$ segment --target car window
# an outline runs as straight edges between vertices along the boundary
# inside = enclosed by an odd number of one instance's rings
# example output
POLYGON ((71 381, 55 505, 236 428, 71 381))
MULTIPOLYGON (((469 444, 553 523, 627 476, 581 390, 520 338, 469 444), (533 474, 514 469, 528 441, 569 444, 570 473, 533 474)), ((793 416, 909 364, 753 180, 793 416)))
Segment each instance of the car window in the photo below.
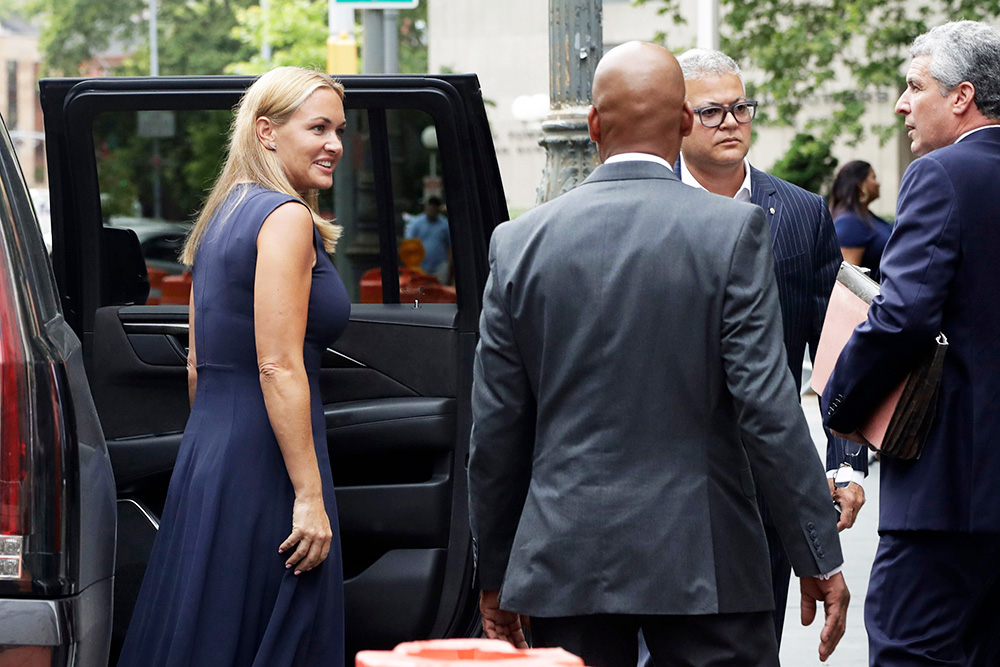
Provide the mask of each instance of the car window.
MULTIPOLYGON (((455 291, 450 262, 450 235, 433 119, 423 111, 408 109, 348 109, 344 156, 336 169, 334 187, 319 193, 320 213, 341 225, 344 233, 332 258, 354 303, 413 302, 455 302, 455 291), (430 196, 442 201, 436 219, 428 222, 425 204, 430 196), (424 260, 438 258, 434 271, 424 260)), ((127 228, 136 232, 150 282, 149 304, 187 304, 192 276, 178 259, 186 235, 220 169, 232 112, 228 110, 127 111, 100 112, 93 123, 102 220, 106 227, 127 228)))
MULTIPOLYGON (((391 191, 391 209, 376 217, 392 219, 392 229, 380 238, 383 262, 388 255, 395 260, 396 276, 388 276, 391 285, 398 283, 398 302, 454 303, 456 299, 451 252, 451 239, 446 197, 443 186, 441 157, 438 152, 433 117, 419 109, 390 109, 366 115, 367 123, 363 119, 356 139, 376 147, 371 173, 386 182, 381 186, 391 191), (389 167, 386 174, 378 166, 379 148, 383 141, 389 167), (437 202, 432 208, 427 205, 428 200, 437 202), (380 143, 380 132, 385 133, 380 143)), ((347 245, 345 256, 354 258, 367 239, 378 232, 373 219, 360 213, 371 207, 364 200, 366 193, 363 186, 353 191, 359 193, 358 208, 344 211, 338 218, 344 226, 347 245)), ((357 288, 359 293, 352 295, 357 303, 381 303, 386 296, 382 283, 382 267, 370 256, 370 267, 354 260, 351 267, 340 272, 353 278, 349 290, 357 288)), ((339 174, 346 179, 352 174, 363 179, 367 177, 366 171, 345 169, 339 174)))
POLYGON ((130 229, 135 232, 148 274, 150 289, 146 304, 187 305, 191 284, 190 272, 180 263, 179 254, 202 199, 217 175, 231 113, 223 110, 175 111, 129 111, 100 113, 94 120, 94 143, 100 190, 101 215, 105 227, 130 229))

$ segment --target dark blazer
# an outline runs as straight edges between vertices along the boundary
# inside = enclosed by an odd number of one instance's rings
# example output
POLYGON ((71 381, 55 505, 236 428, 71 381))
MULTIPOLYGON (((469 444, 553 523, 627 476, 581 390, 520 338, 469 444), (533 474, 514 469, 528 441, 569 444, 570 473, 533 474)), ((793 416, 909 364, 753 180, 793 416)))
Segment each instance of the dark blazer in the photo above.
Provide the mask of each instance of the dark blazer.
POLYGON ((1000 314, 1000 201, 996 194, 1000 176, 1000 128, 990 128, 973 133, 957 143, 932 152, 912 163, 902 178, 895 225, 881 262, 882 292, 872 303, 867 320, 858 327, 839 358, 821 401, 829 428, 851 433, 871 411, 871 407, 901 381, 915 358, 929 348, 939 330, 949 338, 935 419, 922 458, 909 462, 883 458, 881 464, 880 530, 1000 531, 1000 507, 995 488, 1000 476, 1000 314))
POLYGON ((500 588, 503 608, 542 617, 603 613, 694 614, 760 611, 773 608, 767 546, 755 499, 753 468, 799 576, 828 572, 843 561, 822 465, 813 448, 785 358, 769 234, 761 209, 684 186, 668 168, 644 161, 601 165, 579 187, 495 229, 474 370, 472 440, 469 466, 470 510, 482 589, 500 588))
MULTIPOLYGON (((842 258, 833 223, 826 201, 820 196, 751 166, 751 202, 764 210, 770 228, 788 364, 797 386, 801 390, 802 363, 807 345, 813 358, 818 345, 828 302, 842 258)), ((837 469, 847 459, 846 448, 854 453, 858 446, 828 434, 827 470, 837 469)), ((863 452, 849 461, 855 469, 868 474, 868 456, 863 452)))

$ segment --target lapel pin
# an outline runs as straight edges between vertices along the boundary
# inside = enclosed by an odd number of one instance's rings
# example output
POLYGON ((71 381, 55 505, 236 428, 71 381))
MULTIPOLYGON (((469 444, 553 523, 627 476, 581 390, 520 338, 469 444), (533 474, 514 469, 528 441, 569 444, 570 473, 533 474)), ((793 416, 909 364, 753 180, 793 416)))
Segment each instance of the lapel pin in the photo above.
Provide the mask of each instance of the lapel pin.
POLYGON ((772 215, 775 213, 775 208, 771 206, 769 210, 772 215))

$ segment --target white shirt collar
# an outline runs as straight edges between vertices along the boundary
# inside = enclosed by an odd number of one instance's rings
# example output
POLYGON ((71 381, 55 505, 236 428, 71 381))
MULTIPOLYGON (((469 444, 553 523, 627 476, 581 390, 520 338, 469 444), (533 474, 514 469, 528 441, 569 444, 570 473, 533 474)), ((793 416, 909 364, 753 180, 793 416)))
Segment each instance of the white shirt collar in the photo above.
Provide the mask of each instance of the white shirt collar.
POLYGON ((617 162, 632 161, 641 161, 652 162, 663 166, 672 171, 672 167, 666 160, 659 156, 647 153, 631 152, 612 155, 604 161, 604 164, 609 164, 617 162))
MULTIPOLYGON (((734 196, 733 200, 744 202, 750 202, 752 193, 750 164, 746 158, 743 159, 745 176, 740 188, 734 196)), ((681 182, 700 189, 705 189, 692 174, 688 168, 685 162, 682 154, 680 158, 680 174, 678 174, 681 182)))
POLYGON ((992 124, 979 127, 964 133, 956 139, 955 143, 959 142, 970 135, 976 132, 987 129, 992 129, 1000 127, 1000 125, 996 124, 992 124))

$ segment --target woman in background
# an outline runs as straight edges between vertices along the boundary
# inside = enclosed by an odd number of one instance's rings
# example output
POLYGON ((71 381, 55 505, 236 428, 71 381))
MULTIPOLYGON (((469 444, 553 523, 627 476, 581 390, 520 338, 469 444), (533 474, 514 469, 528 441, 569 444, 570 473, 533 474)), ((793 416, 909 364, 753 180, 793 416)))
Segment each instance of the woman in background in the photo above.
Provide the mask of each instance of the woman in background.
POLYGON ((345 117, 342 86, 322 73, 285 66, 261 76, 246 92, 236 111, 226 163, 188 239, 181 261, 193 266, 188 373, 192 407, 172 476, 160 527, 118 667, 343 667, 345 655, 342 565, 334 493, 318 379, 321 354, 343 331, 351 309, 347 293, 329 258, 341 229, 317 215, 317 190, 331 188, 334 168, 341 157, 345 117))
POLYGON ((858 160, 846 163, 836 175, 831 193, 830 207, 844 260, 857 266, 868 268, 873 279, 880 281, 879 263, 892 229, 891 225, 871 212, 868 206, 879 196, 880 187, 874 171, 868 162, 858 160))

